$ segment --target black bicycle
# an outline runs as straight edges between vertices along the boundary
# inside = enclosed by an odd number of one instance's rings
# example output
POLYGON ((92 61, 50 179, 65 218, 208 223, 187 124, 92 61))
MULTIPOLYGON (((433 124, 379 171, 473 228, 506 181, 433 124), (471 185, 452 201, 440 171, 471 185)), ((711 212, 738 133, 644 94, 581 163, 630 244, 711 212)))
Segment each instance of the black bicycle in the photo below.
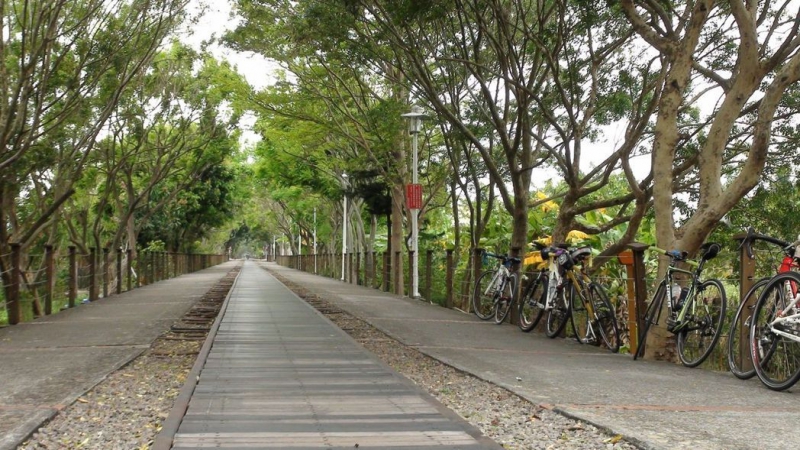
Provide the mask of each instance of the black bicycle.
POLYGON ((650 249, 669 257, 670 261, 664 278, 659 285, 653 298, 645 311, 643 327, 639 334, 638 347, 634 355, 634 360, 643 356, 648 332, 653 324, 659 323, 664 301, 668 298, 666 325, 667 331, 677 335, 677 347, 680 360, 686 367, 697 367, 710 355, 722 332, 727 300, 726 294, 722 283, 715 279, 702 280, 701 275, 706 262, 716 257, 720 249, 719 243, 707 243, 700 247, 700 262, 687 259, 687 252, 665 250, 654 247, 650 249), (682 288, 678 285, 674 276, 679 273, 688 277, 688 285, 682 288), (696 268, 693 272, 678 267, 679 262, 696 268))

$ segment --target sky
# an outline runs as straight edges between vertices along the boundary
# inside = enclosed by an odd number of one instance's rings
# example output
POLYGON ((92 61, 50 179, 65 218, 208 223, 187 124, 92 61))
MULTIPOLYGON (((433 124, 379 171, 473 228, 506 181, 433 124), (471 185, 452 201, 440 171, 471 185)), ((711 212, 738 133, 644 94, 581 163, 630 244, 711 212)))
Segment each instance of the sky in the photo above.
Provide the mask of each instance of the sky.
MULTIPOLYGON (((238 21, 231 17, 231 7, 230 2, 217 0, 190 0, 189 7, 190 14, 195 14, 203 7, 207 8, 206 13, 182 40, 186 43, 199 49, 203 42, 220 37, 227 31, 236 27, 238 21)), ((251 85, 258 89, 268 86, 275 79, 273 72, 278 67, 260 55, 249 52, 238 52, 215 43, 207 48, 216 58, 226 60, 237 67, 251 85)))

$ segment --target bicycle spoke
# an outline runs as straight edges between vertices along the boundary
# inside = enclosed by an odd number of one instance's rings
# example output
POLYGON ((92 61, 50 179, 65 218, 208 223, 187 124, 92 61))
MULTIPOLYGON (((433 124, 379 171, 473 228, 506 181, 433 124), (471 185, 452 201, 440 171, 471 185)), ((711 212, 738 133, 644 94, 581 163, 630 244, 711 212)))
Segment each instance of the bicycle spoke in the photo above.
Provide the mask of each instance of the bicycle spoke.
POLYGON ((528 332, 534 329, 540 320, 544 312, 544 305, 547 283, 547 276, 542 274, 535 279, 529 281, 521 298, 519 309, 519 326, 522 331, 528 332))
POLYGON ((787 306, 794 302, 793 290, 800 284, 800 276, 792 272, 786 272, 773 277, 762 293, 755 307, 751 335, 753 364, 759 378, 769 388, 775 390, 784 390, 794 385, 800 377, 800 343, 791 338, 800 336, 800 323, 790 315, 799 313, 797 307, 790 308, 787 316, 782 315, 787 306))
POLYGON ((686 301, 690 302, 688 306, 690 313, 684 319, 684 324, 678 333, 678 350, 681 361, 688 367, 694 367, 700 364, 710 355, 720 335, 726 308, 726 299, 724 289, 719 281, 709 280, 700 285, 697 291, 686 301))

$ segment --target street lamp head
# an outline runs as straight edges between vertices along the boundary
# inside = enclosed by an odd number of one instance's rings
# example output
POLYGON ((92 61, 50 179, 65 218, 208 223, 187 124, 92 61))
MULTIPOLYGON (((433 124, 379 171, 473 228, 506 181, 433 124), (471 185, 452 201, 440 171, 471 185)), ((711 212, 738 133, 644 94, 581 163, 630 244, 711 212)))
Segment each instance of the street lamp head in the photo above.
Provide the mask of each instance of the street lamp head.
POLYGON ((430 117, 423 113, 423 108, 417 105, 413 105, 410 112, 400 116, 409 120, 409 134, 413 135, 419 133, 421 129, 422 120, 430 117))

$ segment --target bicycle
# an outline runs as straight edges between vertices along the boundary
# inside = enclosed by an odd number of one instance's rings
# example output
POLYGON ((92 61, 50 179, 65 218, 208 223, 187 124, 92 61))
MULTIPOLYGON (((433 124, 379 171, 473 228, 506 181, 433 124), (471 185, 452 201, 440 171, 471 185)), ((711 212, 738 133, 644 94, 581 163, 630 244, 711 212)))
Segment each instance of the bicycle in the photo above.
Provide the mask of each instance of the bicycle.
MULTIPOLYGON (((749 338, 752 363, 757 376, 770 389, 780 391, 790 388, 800 379, 800 344, 800 273, 788 270, 772 277, 767 283, 755 304, 749 338)), ((800 239, 786 247, 787 253, 791 252, 792 256, 800 255, 800 239)))
MULTIPOLYGON (((749 340, 750 334, 750 325, 753 317, 752 313, 756 302, 764 288, 769 283, 769 278, 761 278, 754 283, 743 297, 732 321, 729 333, 727 355, 729 369, 733 375, 740 379, 749 379, 757 374, 752 362, 749 340)), ((798 259, 794 257, 794 249, 790 243, 768 236, 755 233, 754 228, 748 227, 746 236, 741 244, 746 250, 748 256, 751 260, 755 257, 751 246, 755 241, 760 240, 772 244, 781 248, 785 254, 778 269, 778 274, 798 268, 798 259)))
POLYGON ((667 297, 667 331, 677 336, 677 345, 679 357, 685 367, 697 367, 709 356, 720 337, 725 316, 727 297, 722 283, 715 279, 701 280, 701 275, 706 262, 716 257, 720 249, 719 243, 707 243, 700 246, 700 262, 688 259, 688 252, 668 251, 655 247, 650 248, 670 258, 666 272, 645 312, 644 325, 638 337, 639 346, 634 354, 634 361, 644 355, 647 334, 653 323, 658 325, 665 297, 667 297), (681 289, 672 277, 677 273, 683 274, 689 277, 689 284, 681 289), (693 272, 677 267, 679 262, 696 268, 693 272))
POLYGON ((490 257, 498 259, 501 263, 493 270, 488 270, 482 273, 475 282, 473 293, 473 310, 476 316, 483 320, 488 320, 494 315, 496 324, 502 324, 513 305, 517 282, 517 274, 512 270, 521 262, 519 258, 483 252, 484 259, 490 257))
POLYGON ((591 249, 587 247, 569 249, 564 243, 555 247, 541 247, 542 260, 550 260, 547 281, 545 309, 548 313, 546 323, 546 335, 551 338, 558 336, 564 329, 569 319, 576 339, 579 343, 600 345, 601 341, 613 353, 619 352, 620 342, 615 310, 603 288, 591 279, 585 271, 585 264, 591 255, 591 249), (574 270, 579 266, 580 270, 574 270))
MULTIPOLYGON (((527 266, 533 266, 535 273, 525 286, 520 297, 518 308, 519 321, 518 326, 524 332, 529 332, 533 330, 540 321, 544 313, 548 281, 549 277, 548 266, 547 262, 542 260, 540 251, 527 255, 523 263, 527 266)), ((523 275, 523 279, 528 276, 523 275)))

